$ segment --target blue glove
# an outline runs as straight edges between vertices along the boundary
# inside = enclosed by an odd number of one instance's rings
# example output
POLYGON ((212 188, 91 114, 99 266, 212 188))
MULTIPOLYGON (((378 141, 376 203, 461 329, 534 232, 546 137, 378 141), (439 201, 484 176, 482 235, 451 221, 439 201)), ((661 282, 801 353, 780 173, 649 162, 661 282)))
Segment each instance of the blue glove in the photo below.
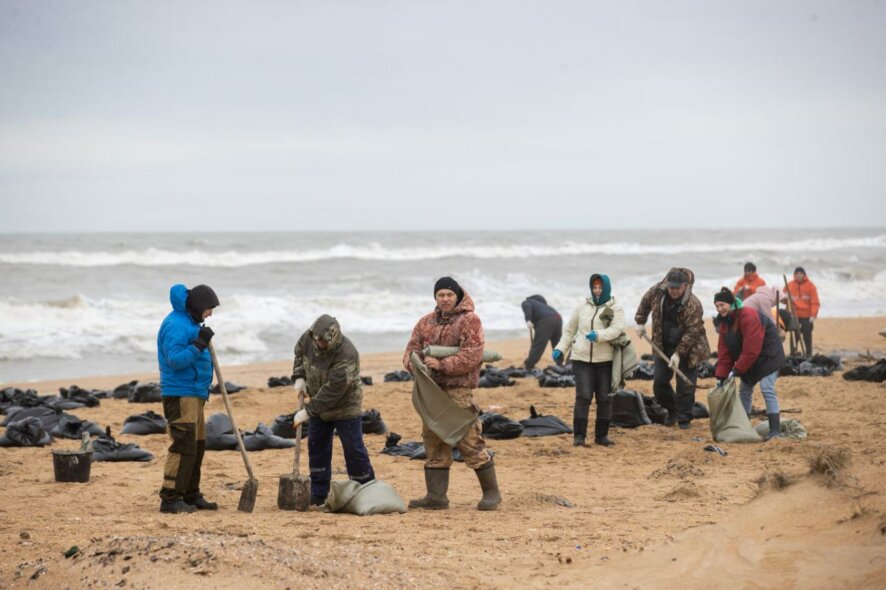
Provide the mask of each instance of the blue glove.
POLYGON ((560 366, 562 364, 563 360, 563 353, 560 351, 555 349, 552 354, 552 357, 556 365, 560 366))
POLYGON ((587 340, 592 342, 596 342, 598 338, 597 332, 594 330, 592 330, 586 334, 586 338, 587 340))

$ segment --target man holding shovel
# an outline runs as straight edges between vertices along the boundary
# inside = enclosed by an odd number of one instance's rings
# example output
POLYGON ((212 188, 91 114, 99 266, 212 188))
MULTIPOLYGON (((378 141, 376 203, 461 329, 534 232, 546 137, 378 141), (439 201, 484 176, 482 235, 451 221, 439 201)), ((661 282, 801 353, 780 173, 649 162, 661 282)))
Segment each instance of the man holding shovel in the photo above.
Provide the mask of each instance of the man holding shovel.
POLYGON ((653 393, 656 399, 668 412, 666 425, 671 426, 677 421, 681 429, 688 429, 692 418, 692 408, 695 402, 695 392, 699 365, 710 356, 710 350, 704 326, 702 304, 692 292, 694 274, 688 269, 675 267, 670 270, 664 280, 652 286, 643 297, 635 315, 638 336, 648 340, 645 323, 652 312, 652 343, 670 360, 666 361, 656 355, 654 363, 653 393), (689 382, 678 377, 676 392, 670 383, 676 369, 683 373, 689 382))
POLYGON ((167 431, 172 442, 165 462, 163 483, 159 494, 161 498, 160 511, 166 513, 189 513, 198 510, 218 510, 218 504, 205 500, 200 491, 201 466, 205 450, 205 429, 204 408, 213 374, 213 365, 210 352, 207 348, 214 334, 210 328, 202 325, 220 303, 215 292, 207 285, 199 285, 189 290, 182 284, 175 284, 170 291, 170 299, 173 309, 164 320, 158 333, 157 344, 164 416, 168 422, 167 431))
POLYGON ((311 401, 294 414, 294 427, 308 421, 308 448, 311 485, 311 505, 323 505, 330 490, 333 433, 337 432, 342 445, 349 478, 360 483, 366 483, 376 478, 363 440, 362 421, 362 384, 360 378, 359 354, 352 342, 343 335, 336 318, 324 314, 300 337, 295 347, 292 378, 296 392, 307 393, 311 401))

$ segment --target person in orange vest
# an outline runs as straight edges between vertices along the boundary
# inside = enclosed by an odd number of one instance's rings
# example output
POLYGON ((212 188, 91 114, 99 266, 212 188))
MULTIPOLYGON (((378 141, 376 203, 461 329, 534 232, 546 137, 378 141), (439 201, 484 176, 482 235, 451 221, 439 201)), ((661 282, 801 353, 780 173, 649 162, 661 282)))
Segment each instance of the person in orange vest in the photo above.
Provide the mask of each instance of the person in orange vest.
POLYGON ((756 272, 756 267, 751 261, 744 264, 744 272, 743 277, 738 280, 733 290, 734 295, 742 300, 746 299, 755 293, 758 288, 766 285, 765 280, 758 276, 756 272))
POLYGON ((812 340, 813 325, 820 308, 819 299, 816 286, 809 280, 803 267, 797 266, 794 272, 793 279, 787 286, 787 293, 791 297, 795 314, 799 322, 807 353, 810 357, 813 353, 812 340))

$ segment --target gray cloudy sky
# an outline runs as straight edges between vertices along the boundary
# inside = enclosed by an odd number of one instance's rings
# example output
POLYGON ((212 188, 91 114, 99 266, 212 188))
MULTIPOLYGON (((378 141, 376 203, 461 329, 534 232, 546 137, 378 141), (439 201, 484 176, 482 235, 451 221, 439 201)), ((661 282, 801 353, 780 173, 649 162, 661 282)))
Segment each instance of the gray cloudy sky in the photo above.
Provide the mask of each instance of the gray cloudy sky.
POLYGON ((0 231, 290 229, 576 228, 883 225, 886 211, 886 3, 878 1, 815 1, 481 2, 189 2, 0 0, 0 231))

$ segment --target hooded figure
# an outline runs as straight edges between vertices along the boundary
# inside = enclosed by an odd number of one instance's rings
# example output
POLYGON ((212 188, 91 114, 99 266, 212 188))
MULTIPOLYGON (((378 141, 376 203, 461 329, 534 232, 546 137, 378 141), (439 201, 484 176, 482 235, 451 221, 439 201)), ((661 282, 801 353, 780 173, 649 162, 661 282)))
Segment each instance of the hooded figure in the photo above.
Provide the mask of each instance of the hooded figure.
MULTIPOLYGON (((442 359, 423 358, 433 380, 457 406, 472 412, 478 417, 479 409, 473 398, 472 390, 478 386, 480 370, 485 339, 482 324, 474 309, 474 303, 469 294, 452 278, 444 277, 436 282, 434 289, 435 310, 420 319, 415 326, 403 357, 404 366, 412 373, 416 373, 410 359, 414 352, 420 356, 426 346, 456 346, 461 350, 456 354, 442 359)), ((426 496, 409 502, 410 509, 448 509, 449 470, 452 463, 452 448, 447 444, 423 422, 422 436, 427 457, 425 465, 426 496)), ((477 418, 457 445, 467 467, 475 470, 484 495, 477 506, 479 510, 495 510, 501 502, 494 464, 481 435, 481 422, 477 418)))
POLYGON ((329 492, 332 470, 331 466, 333 433, 337 432, 343 448, 349 478, 360 483, 371 481, 375 476, 363 439, 362 422, 362 383, 360 379, 359 353, 351 341, 343 335, 340 326, 334 317, 324 314, 317 318, 308 330, 300 336, 295 347, 292 377, 296 391, 306 393, 310 399, 303 409, 295 412, 294 427, 308 420, 308 443, 311 485, 311 504, 322 505, 329 492))
POLYGON ((681 428, 689 428, 692 417, 698 368, 710 355, 710 349, 704 325, 702 304, 692 292, 695 274, 687 268, 673 267, 664 279, 650 288, 643 297, 635 315, 638 334, 646 336, 645 324, 651 312, 652 318, 652 342, 670 358, 670 363, 655 356, 653 392, 660 404, 668 410, 667 426, 679 422, 681 428), (677 367, 689 378, 690 384, 678 378, 676 392, 670 383, 677 367))
POLYGON ((543 296, 537 294, 530 296, 522 302, 521 306, 523 311, 526 324, 529 329, 531 343, 528 355, 524 362, 524 368, 530 370, 534 368, 543 354, 548 344, 553 348, 561 338, 562 332, 562 319, 559 313, 549 305, 543 296))
POLYGON ((613 444, 608 435, 611 416, 611 409, 612 367, 614 351, 611 343, 624 333, 625 321, 623 308, 611 294, 611 284, 608 275, 595 273, 589 278, 590 296, 575 309, 553 354, 555 362, 560 363, 571 355, 576 391, 573 420, 574 446, 584 446, 587 432, 589 408, 592 398, 596 396, 595 443, 605 446, 613 444))
POLYGON ((217 504, 204 499, 200 491, 201 468, 205 447, 205 422, 203 410, 213 375, 211 355, 207 348, 214 334, 210 328, 200 325, 220 303, 215 292, 207 285, 199 285, 190 290, 180 283, 170 288, 170 300, 173 310, 166 316, 158 332, 157 346, 164 416, 168 423, 168 432, 172 441, 164 468, 164 480, 160 491, 161 511, 171 513, 192 512, 198 509, 217 510, 217 504))

